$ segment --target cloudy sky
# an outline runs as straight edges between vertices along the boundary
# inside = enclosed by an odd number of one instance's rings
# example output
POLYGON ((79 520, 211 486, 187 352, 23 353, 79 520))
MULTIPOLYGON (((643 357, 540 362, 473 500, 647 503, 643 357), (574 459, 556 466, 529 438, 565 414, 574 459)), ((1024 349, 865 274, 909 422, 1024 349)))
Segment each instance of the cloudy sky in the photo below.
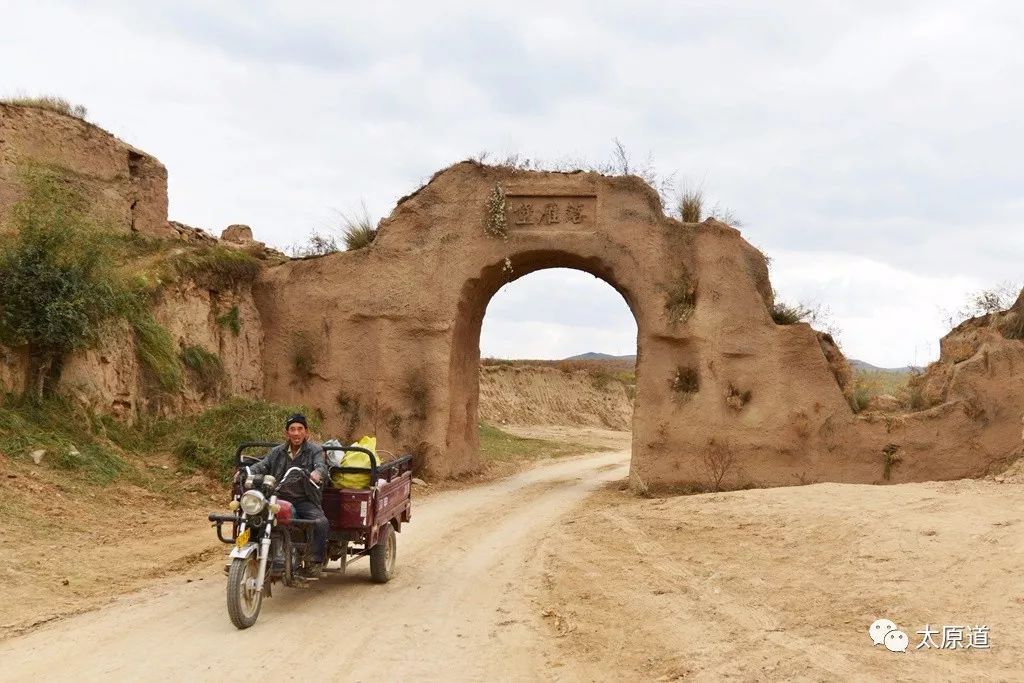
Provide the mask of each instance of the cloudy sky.
MULTIPOLYGON (((484 150, 556 161, 566 157, 608 160, 615 137, 639 160, 651 154, 660 169, 728 206, 743 222, 744 236, 772 258, 773 283, 783 299, 816 301, 829 307, 846 354, 889 367, 935 358, 945 310, 957 309, 971 291, 1024 278, 1024 86, 1024 3, 991 1, 641 2, 392 3, 284 2, 16 2, 0 0, 0 95, 54 93, 89 107, 89 119, 160 158, 170 170, 170 217, 215 232, 236 221, 251 224, 258 238, 282 248, 337 223, 337 211, 352 211, 364 202, 375 218, 390 213, 396 200, 440 167, 484 150)), ((485 355, 555 357, 590 350, 628 354, 634 345, 635 324, 615 291, 588 275, 551 271, 531 275, 499 292, 489 308, 481 347, 485 355)))

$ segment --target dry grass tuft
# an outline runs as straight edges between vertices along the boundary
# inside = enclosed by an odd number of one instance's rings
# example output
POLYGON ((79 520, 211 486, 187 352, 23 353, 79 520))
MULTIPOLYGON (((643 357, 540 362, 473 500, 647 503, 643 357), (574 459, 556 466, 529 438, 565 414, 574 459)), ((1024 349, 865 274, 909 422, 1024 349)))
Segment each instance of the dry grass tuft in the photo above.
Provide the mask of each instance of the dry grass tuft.
POLYGON ((696 285, 691 279, 688 272, 684 271, 669 290, 666 302, 666 310, 670 324, 685 322, 692 314, 695 309, 696 301, 696 285))
POLYGON ((375 239, 377 235, 377 228, 364 204, 359 212, 352 215, 341 213, 342 228, 346 250, 352 251, 368 247, 375 239))
POLYGON ((181 362, 188 370, 196 386, 205 394, 215 393, 219 388, 225 376, 223 364, 219 356, 198 345, 191 345, 184 348, 180 354, 181 362))
POLYGON ((686 398, 699 391, 699 373, 695 368, 687 367, 679 367, 671 383, 671 389, 678 394, 686 398))
POLYGON ((23 96, 3 98, 0 103, 12 105, 45 109, 83 120, 86 120, 87 108, 83 105, 71 103, 64 98, 46 95, 33 97, 23 96))
POLYGON ((812 311, 807 307, 801 304, 791 305, 781 302, 776 302, 772 310, 772 318, 775 323, 779 325, 789 325, 804 321, 808 318, 812 311))
POLYGON ((680 197, 678 207, 681 220, 685 223, 697 223, 701 221, 703 217, 703 191, 699 189, 684 189, 680 197))

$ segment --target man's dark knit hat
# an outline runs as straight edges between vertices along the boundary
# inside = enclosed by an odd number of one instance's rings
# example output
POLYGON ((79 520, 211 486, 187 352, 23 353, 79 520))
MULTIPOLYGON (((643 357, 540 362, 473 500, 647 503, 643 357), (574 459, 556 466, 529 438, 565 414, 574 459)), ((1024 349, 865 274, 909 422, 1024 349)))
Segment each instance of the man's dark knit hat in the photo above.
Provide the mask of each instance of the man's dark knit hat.
POLYGON ((308 429, 307 419, 304 415, 300 413, 296 413, 288 417, 286 421, 285 428, 288 429, 292 424, 297 423, 301 424, 308 429))

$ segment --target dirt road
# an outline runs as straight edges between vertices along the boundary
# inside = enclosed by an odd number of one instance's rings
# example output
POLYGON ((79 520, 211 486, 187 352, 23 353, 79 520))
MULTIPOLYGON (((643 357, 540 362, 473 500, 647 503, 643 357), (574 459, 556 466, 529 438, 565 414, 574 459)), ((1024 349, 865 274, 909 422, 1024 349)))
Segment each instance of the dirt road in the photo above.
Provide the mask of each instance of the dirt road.
POLYGON ((223 577, 208 569, 192 583, 174 582, 122 600, 110 607, 51 624, 29 634, 0 643, 0 680, 227 680, 250 655, 260 664, 259 677, 343 680, 523 680, 558 677, 559 661, 552 661, 550 614, 537 601, 545 576, 537 545, 592 490, 626 475, 629 451, 618 451, 553 463, 486 486, 437 494, 415 504, 413 522, 399 535, 398 574, 388 585, 370 584, 366 560, 351 567, 347 576, 327 575, 314 589, 278 589, 267 603, 255 628, 239 632, 229 623, 225 606, 223 577))
POLYGON ((365 560, 353 566, 348 576, 329 575, 312 590, 278 589, 252 630, 233 629, 225 610, 224 576, 205 563, 101 610, 72 617, 0 643, 0 681, 75 680, 228 680, 247 658, 259 663, 260 677, 354 681, 859 680, 1019 680, 1024 651, 1024 589, 1019 578, 1024 554, 1024 471, 997 481, 962 481, 883 486, 827 484, 644 500, 619 489, 628 467, 628 433, 524 427, 523 434, 613 446, 619 450, 554 462, 496 482, 435 493, 416 502, 413 521, 399 536, 398 575, 387 585, 370 584, 365 560), (892 652, 870 642, 867 627, 877 618, 891 618, 910 638, 907 652, 892 652), (964 628, 955 647, 943 647, 943 626, 964 628), (919 629, 936 629, 932 646, 919 649, 919 629))

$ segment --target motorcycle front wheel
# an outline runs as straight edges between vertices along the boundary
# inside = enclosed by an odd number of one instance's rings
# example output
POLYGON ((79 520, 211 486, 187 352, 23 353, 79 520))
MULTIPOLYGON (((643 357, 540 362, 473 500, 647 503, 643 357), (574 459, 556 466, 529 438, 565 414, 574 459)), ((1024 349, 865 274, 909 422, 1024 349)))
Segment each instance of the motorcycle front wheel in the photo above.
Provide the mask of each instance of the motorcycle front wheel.
POLYGON ((255 584, 258 573, 259 562, 255 554, 247 558, 235 558, 230 565, 227 586, 227 605, 230 618, 233 624, 239 629, 245 629, 251 627, 256 621, 260 613, 263 595, 261 590, 255 590, 255 584))

